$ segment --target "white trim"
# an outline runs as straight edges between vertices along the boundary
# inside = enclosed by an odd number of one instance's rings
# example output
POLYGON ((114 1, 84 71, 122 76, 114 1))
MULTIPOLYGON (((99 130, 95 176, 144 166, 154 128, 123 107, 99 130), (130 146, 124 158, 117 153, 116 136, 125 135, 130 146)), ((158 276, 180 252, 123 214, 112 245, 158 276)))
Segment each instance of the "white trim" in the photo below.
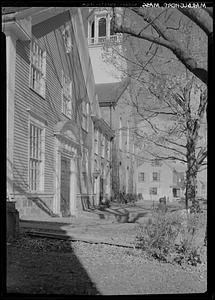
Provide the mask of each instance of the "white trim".
POLYGON ((29 113, 28 124, 28 189, 29 193, 43 193, 44 191, 45 173, 45 142, 46 128, 45 124, 36 118, 34 117, 29 113), (30 124, 32 124, 41 129, 42 130, 41 135, 41 152, 42 150, 41 157, 41 163, 40 168, 41 172, 40 179, 40 188, 36 191, 31 191, 30 188, 30 173, 29 175, 30 170, 29 166, 30 162, 30 124))
POLYGON ((16 63, 16 38, 13 34, 11 35, 6 35, 6 67, 7 65, 6 74, 6 79, 7 87, 6 85, 7 91, 6 90, 7 96, 7 193, 12 195, 13 191, 13 160, 14 138, 14 109, 15 103, 14 105, 15 93, 15 81, 16 71, 15 67, 16 63))
MULTIPOLYGON (((46 51, 35 39, 32 39, 30 45, 30 56, 29 75, 29 88, 32 90, 44 99, 46 98, 46 56, 47 58, 46 51), (35 46, 39 48, 37 49, 41 51, 41 69, 39 65, 39 69, 33 62, 32 64, 33 51, 32 49, 33 45, 37 45, 35 46), (35 70, 33 71, 39 72, 41 73, 41 77, 39 81, 40 87, 39 89, 35 89, 35 87, 33 87, 32 80, 33 76, 35 76, 31 73, 32 69, 32 65, 33 66, 35 70)), ((39 58, 39 53, 38 56, 39 58)))

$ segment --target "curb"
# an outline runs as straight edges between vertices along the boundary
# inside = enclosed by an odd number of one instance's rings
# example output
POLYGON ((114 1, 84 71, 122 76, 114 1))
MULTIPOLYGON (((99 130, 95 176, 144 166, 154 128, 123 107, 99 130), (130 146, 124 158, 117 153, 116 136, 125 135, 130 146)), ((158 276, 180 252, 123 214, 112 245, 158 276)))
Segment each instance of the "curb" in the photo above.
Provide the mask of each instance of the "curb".
POLYGON ((114 242, 109 242, 96 239, 92 239, 81 237, 73 237, 57 233, 44 232, 40 231, 33 230, 31 231, 25 231, 25 234, 29 236, 36 237, 48 238, 55 239, 65 240, 72 241, 78 241, 93 244, 103 244, 120 247, 135 249, 135 245, 118 243, 114 242))

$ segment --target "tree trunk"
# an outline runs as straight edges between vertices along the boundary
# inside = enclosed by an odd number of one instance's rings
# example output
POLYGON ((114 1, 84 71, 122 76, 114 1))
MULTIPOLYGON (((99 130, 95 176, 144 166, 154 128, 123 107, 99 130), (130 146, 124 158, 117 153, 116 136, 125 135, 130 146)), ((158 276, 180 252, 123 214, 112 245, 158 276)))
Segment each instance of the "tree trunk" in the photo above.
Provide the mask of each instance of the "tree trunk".
POLYGON ((187 163, 186 182, 186 194, 185 201, 186 209, 188 209, 188 201, 191 201, 192 205, 191 206, 191 212, 198 212, 199 210, 199 203, 196 198, 197 179, 197 175, 198 169, 196 165, 195 150, 195 144, 194 140, 190 138, 188 141, 187 146, 187 163))

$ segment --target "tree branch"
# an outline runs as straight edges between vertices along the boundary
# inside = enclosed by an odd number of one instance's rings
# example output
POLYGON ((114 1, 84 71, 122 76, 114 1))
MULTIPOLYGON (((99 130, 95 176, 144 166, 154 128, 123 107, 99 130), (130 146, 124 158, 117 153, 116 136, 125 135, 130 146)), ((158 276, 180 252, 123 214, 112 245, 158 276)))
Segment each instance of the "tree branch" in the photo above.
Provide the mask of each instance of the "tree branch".
POLYGON ((209 7, 207 8, 203 8, 210 16, 211 17, 213 18, 213 7, 209 7))
POLYGON ((205 14, 205 12, 203 9, 189 8, 178 8, 178 9, 181 13, 185 15, 190 19, 197 25, 208 35, 210 35, 213 31, 213 22, 212 18, 208 17, 208 14, 205 14))
MULTIPOLYGON (((199 66, 197 62, 181 44, 176 40, 172 34, 168 32, 165 26, 161 24, 159 20, 156 19, 153 24, 153 28, 156 28, 156 31, 163 37, 157 37, 135 29, 131 28, 131 26, 126 26, 126 24, 123 24, 121 17, 115 15, 115 11, 113 8, 113 28, 114 32, 119 33, 125 33, 140 39, 149 40, 147 41, 153 42, 171 50, 176 56, 184 65, 187 69, 195 75, 203 82, 207 85, 207 76, 208 72, 204 69, 199 66)), ((146 22, 151 22, 154 18, 148 15, 144 9, 137 8, 138 14, 142 16, 146 22)))

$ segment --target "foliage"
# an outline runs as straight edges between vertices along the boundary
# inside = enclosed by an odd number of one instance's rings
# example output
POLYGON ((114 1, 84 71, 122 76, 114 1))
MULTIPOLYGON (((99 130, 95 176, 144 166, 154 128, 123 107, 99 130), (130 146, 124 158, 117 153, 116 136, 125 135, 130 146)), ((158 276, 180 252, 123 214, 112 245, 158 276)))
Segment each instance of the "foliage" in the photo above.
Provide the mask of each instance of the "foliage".
POLYGON ((168 256, 173 250, 175 241, 179 231, 178 229, 180 225, 180 220, 176 218, 174 220, 169 214, 165 214, 157 212, 153 214, 153 218, 149 218, 145 225, 146 226, 142 225, 139 230, 137 237, 137 246, 141 248, 149 254, 149 255, 159 259, 159 260, 166 261, 168 256))
POLYGON ((128 193, 127 194, 124 192, 119 192, 118 196, 116 197, 116 201, 120 203, 126 204, 129 203, 133 203, 137 201, 138 200, 138 196, 136 194, 128 193))
POLYGON ((201 247, 201 243, 199 243, 199 230, 204 224, 204 218, 202 218, 202 214, 187 214, 186 216, 179 213, 162 213, 158 212, 153 214, 153 217, 148 220, 145 224, 140 226, 136 237, 137 241, 137 247, 140 248, 150 256, 165 262, 174 262, 180 264, 190 264, 195 266, 199 263, 201 263, 201 257, 200 253, 201 247))

